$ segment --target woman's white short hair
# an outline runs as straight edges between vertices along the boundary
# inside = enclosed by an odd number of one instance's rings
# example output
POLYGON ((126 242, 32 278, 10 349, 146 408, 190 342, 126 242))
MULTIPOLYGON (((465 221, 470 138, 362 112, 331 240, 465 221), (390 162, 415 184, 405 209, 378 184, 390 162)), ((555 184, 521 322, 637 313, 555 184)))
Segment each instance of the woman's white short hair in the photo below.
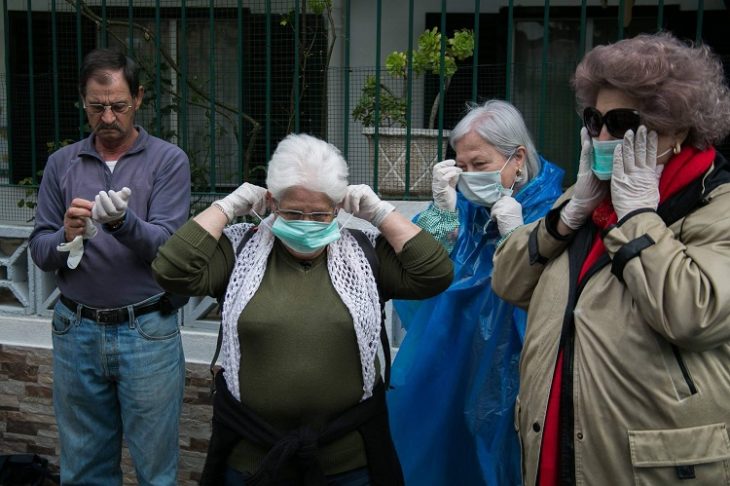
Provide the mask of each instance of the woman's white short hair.
POLYGON ((450 144, 455 151, 455 144, 467 134, 473 131, 480 135, 486 142, 494 146, 496 150, 506 157, 511 156, 519 146, 524 146, 526 150, 526 160, 522 169, 523 173, 517 181, 517 185, 523 185, 537 175, 540 170, 540 159, 535 148, 528 130, 520 113, 510 102, 495 99, 487 101, 481 105, 470 105, 467 114, 462 118, 451 132, 450 137, 450 144))
POLYGON ((285 191, 292 187, 299 186, 313 191, 325 193, 336 205, 345 198, 348 184, 348 166, 338 149, 333 145, 310 135, 304 134, 290 134, 281 141, 276 148, 268 164, 266 184, 274 199, 280 200, 285 191))

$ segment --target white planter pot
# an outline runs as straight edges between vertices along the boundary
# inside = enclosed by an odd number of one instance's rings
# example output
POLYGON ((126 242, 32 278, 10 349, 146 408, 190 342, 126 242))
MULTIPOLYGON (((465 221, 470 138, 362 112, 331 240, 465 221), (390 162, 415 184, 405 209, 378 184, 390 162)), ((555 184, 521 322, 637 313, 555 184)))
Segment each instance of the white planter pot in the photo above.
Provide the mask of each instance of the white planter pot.
MULTIPOLYGON (((378 158, 377 185, 378 191, 382 196, 393 197, 403 197, 406 192, 406 128, 400 128, 380 127, 378 133, 378 158)), ((438 162, 438 129, 411 129, 410 152, 410 163, 409 196, 429 199, 432 194, 431 182, 433 165, 438 162)), ((368 140, 369 150, 370 172, 374 171, 375 152, 374 145, 374 127, 365 127, 362 132, 368 140)), ((445 156, 450 130, 442 130, 442 156, 445 156)))

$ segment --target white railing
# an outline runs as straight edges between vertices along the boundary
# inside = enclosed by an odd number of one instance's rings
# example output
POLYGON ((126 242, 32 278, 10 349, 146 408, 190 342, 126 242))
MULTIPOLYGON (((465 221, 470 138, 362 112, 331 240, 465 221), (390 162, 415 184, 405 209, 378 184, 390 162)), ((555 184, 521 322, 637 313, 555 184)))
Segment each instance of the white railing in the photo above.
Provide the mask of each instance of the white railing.
MULTIPOLYGON (((43 272, 32 261, 27 241, 33 228, 29 225, 5 223, 0 225, 0 342, 5 342, 16 327, 21 330, 28 328, 24 332, 32 343, 39 343, 36 329, 23 323, 32 322, 42 325, 50 324, 53 308, 59 295, 53 272, 43 272), (13 319, 21 316, 25 318, 20 320, 13 319)), ((219 323, 219 319, 216 313, 217 303, 215 299, 208 297, 193 297, 180 311, 180 319, 188 341, 202 343, 204 350, 200 356, 210 355, 209 350, 214 345, 219 323)), ((386 306, 386 326, 392 347, 397 350, 404 334, 397 317, 393 317, 392 306, 389 302, 386 306)), ((396 204, 402 212, 410 216, 424 207, 425 203, 396 201, 396 204)))

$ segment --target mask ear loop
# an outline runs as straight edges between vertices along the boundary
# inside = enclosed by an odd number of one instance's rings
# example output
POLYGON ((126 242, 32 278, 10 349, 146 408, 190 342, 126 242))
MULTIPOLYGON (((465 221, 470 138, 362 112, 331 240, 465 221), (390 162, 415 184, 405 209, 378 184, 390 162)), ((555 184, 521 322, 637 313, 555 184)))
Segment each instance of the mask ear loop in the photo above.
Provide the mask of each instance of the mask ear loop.
MULTIPOLYGON (((347 226, 352 219, 353 219, 354 215, 348 212, 349 216, 345 221, 344 223, 339 223, 339 220, 338 223, 341 228, 347 228, 347 226)), ((337 220, 337 216, 335 219, 337 220)))
POLYGON ((259 215, 255 210, 256 209, 251 208, 251 213, 258 218, 259 218, 260 222, 260 224, 266 226, 267 226, 271 231, 272 227, 268 222, 265 222, 264 218, 259 215))
MULTIPOLYGON (((517 149, 514 150, 512 154, 508 157, 505 163, 499 172, 500 176, 505 167, 506 167, 516 153, 517 149)), ((515 178, 512 185, 510 186, 509 190, 512 191, 517 181, 517 177, 515 177, 515 178)), ((519 167, 518 170, 520 170, 519 167)))

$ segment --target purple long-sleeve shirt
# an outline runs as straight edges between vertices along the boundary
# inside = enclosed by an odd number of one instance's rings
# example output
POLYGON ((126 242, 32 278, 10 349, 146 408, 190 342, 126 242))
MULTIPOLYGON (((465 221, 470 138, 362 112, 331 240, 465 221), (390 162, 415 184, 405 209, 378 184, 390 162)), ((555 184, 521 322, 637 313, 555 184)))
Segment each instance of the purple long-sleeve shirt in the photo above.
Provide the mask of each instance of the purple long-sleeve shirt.
POLYGON ((94 135, 56 151, 50 156, 44 172, 39 191, 34 230, 30 237, 31 256, 36 265, 44 271, 57 271, 57 283, 62 295, 88 306, 100 308, 120 307, 141 301, 163 291, 154 280, 150 265, 159 248, 188 218, 190 202, 190 169, 187 155, 178 147, 148 134, 145 130, 138 126, 139 135, 132 148, 119 159, 112 173, 94 147, 94 135), (78 267, 72 270, 67 267, 68 252, 59 252, 55 247, 65 241, 63 223, 65 213, 74 198, 92 200, 102 190, 120 190, 125 186, 132 189, 123 226, 114 231, 100 230, 94 238, 85 241, 84 255, 78 267))

